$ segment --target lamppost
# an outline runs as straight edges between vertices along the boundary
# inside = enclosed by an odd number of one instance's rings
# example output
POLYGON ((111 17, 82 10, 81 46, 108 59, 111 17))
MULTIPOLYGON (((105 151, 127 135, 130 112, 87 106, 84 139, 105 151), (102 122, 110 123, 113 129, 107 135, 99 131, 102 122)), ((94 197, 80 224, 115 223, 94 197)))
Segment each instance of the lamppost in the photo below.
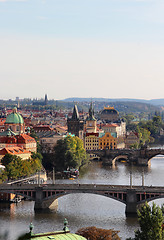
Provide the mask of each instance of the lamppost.
POLYGON ((142 169, 142 187, 144 187, 144 169, 142 169))
POLYGON ((53 166, 53 184, 55 184, 55 170, 53 166))
POLYGON ((130 187, 132 190, 132 173, 133 167, 133 163, 131 164, 130 175, 130 187))
POLYGON ((40 171, 38 171, 38 184, 40 187, 40 171))

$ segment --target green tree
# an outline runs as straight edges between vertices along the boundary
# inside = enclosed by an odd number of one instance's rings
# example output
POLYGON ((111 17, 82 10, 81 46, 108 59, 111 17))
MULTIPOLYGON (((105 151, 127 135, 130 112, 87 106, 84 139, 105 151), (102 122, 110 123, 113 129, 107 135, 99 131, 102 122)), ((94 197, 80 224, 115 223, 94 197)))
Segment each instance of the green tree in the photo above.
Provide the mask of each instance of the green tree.
POLYGON ((63 170, 69 168, 67 167, 74 168, 78 168, 86 163, 87 159, 86 152, 83 146, 83 141, 77 137, 76 136, 72 137, 73 136, 67 136, 66 138, 59 140, 58 140, 56 145, 54 148, 54 164, 57 170, 63 170))
MULTIPOLYGON (((140 227, 135 233, 135 238, 132 238, 135 240, 162 240, 163 238, 163 231, 162 227, 163 221, 164 220, 161 208, 154 203, 153 203, 152 207, 149 206, 147 202, 143 205, 142 204, 140 211, 139 209, 137 213, 138 215, 138 219, 140 227)), ((128 240, 133 239, 131 238, 126 239, 128 240)))
POLYGON ((40 154, 38 153, 34 153, 33 152, 32 157, 34 157, 26 160, 23 160, 19 157, 15 155, 7 154, 2 158, 2 163, 5 167, 5 169, 0 175, 0 179, 1 181, 5 181, 7 177, 8 180, 13 179, 17 179, 21 177, 29 176, 29 175, 34 173, 41 169, 42 167, 41 161, 39 157, 40 157, 40 154))

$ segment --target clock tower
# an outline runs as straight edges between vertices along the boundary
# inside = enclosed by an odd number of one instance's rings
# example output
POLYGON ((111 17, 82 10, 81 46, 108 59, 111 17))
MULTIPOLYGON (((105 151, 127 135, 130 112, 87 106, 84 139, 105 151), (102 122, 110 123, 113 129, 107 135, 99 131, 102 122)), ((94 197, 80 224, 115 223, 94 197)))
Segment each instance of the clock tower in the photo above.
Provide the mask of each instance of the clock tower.
POLYGON ((94 112, 92 104, 92 101, 89 109, 89 114, 87 118, 86 119, 86 133, 95 133, 97 132, 96 127, 96 120, 94 116, 94 112))

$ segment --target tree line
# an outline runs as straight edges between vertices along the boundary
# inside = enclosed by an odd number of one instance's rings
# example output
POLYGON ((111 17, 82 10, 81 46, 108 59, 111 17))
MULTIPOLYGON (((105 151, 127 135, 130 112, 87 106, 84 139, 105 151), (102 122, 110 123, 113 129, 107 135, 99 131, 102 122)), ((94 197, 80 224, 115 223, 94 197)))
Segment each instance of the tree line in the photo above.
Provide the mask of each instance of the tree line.
POLYGON ((7 154, 2 158, 1 163, 5 166, 5 170, 1 171, 0 174, 0 181, 1 183, 5 181, 14 180, 18 179, 22 177, 26 177, 31 175, 42 169, 42 158, 41 154, 37 153, 32 153, 31 158, 26 160, 22 160, 22 158, 18 156, 9 154, 7 154))

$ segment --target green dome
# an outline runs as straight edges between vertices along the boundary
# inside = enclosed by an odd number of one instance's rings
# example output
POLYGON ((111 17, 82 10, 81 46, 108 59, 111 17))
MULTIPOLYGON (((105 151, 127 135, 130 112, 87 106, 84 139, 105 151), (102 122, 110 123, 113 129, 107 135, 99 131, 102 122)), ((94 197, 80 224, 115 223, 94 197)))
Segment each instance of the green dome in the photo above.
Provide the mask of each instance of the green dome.
POLYGON ((6 121, 7 124, 24 124, 24 121, 22 116, 18 113, 17 112, 17 108, 14 108, 12 113, 7 116, 6 121))

